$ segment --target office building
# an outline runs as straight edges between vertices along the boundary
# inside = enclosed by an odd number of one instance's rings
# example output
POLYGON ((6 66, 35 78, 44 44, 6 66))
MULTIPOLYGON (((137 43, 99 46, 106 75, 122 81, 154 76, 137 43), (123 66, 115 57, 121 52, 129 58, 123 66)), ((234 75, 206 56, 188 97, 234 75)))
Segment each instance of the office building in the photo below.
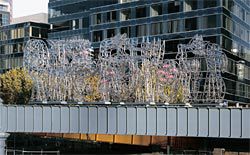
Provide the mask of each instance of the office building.
POLYGON ((10 23, 12 19, 12 0, 0 0, 0 26, 10 24, 10 23))
POLYGON ((169 58, 174 58, 177 51, 177 45, 181 43, 187 43, 195 34, 199 34, 203 35, 205 40, 219 44, 229 59, 227 72, 223 74, 227 89, 226 98, 229 102, 250 103, 250 12, 250 1, 248 0, 166 0, 120 0, 106 1, 84 0, 74 0, 70 1, 64 0, 49 0, 49 22, 53 31, 49 34, 49 38, 58 38, 62 39, 73 38, 84 38, 92 41, 96 52, 98 52, 99 42, 104 39, 111 37, 119 33, 127 33, 129 37, 135 37, 139 38, 146 36, 160 38, 166 41, 166 49, 169 58))
POLYGON ((10 69, 18 67, 22 67, 23 61, 23 49, 25 45, 26 42, 30 39, 37 38, 42 39, 46 39, 48 36, 49 24, 43 23, 27 22, 23 22, 21 23, 13 24, 0 27, 0 73, 4 73, 10 69))

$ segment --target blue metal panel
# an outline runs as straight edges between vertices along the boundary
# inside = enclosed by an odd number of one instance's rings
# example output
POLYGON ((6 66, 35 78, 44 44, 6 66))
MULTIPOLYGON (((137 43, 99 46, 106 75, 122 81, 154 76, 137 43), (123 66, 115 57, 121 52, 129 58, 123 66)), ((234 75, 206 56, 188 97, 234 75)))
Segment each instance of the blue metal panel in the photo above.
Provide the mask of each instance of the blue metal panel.
POLYGON ((188 110, 188 136, 198 136, 198 110, 193 108, 186 109, 188 110))
POLYGON ((111 134, 115 134, 117 130, 117 121, 116 108, 111 107, 109 108, 108 109, 108 133, 111 134))
POLYGON ((67 107, 62 107, 60 108, 61 116, 61 132, 66 133, 68 133, 70 130, 69 126, 70 124, 70 109, 67 107))
POLYGON ((80 127, 80 131, 78 132, 83 133, 88 133, 88 131, 89 125, 88 127, 89 121, 88 123, 89 119, 88 115, 89 117, 88 112, 88 107, 80 107, 80 111, 79 109, 80 113, 80 117, 79 115, 80 119, 79 117, 80 127))
POLYGON ((34 125, 34 118, 33 111, 34 113, 33 107, 25 107, 25 131, 28 132, 32 132, 34 128, 33 129, 34 125))
POLYGON ((209 137, 218 137, 219 135, 219 130, 220 132, 219 127, 219 109, 209 109, 209 137))
POLYGON ((92 134, 98 133, 97 132, 97 120, 98 116, 97 107, 89 107, 89 118, 88 116, 89 120, 89 125, 88 123, 89 128, 88 132, 92 134))
POLYGON ((79 133, 79 123, 80 125, 79 120, 79 107, 70 107, 70 125, 69 123, 70 127, 70 133, 79 133))
POLYGON ((22 106, 18 106, 20 107, 17 107, 17 131, 20 132, 24 132, 25 130, 24 124, 25 120, 25 113, 24 109, 26 109, 22 106))
POLYGON ((131 135, 136 133, 136 108, 134 107, 128 107, 127 110, 127 134, 131 135))
POLYGON ((167 108, 167 135, 170 136, 176 136, 177 132, 177 109, 175 108, 167 108))
POLYGON ((187 129, 188 125, 187 120, 188 119, 187 110, 186 108, 178 108, 177 111, 177 116, 178 114, 177 119, 177 124, 178 122, 177 126, 178 128, 177 127, 177 132, 178 136, 187 136, 187 129))
POLYGON ((8 120, 7 129, 8 130, 11 132, 12 132, 16 130, 16 126, 17 122, 15 121, 17 120, 16 117, 17 119, 16 107, 8 107, 7 111, 8 109, 7 115, 8 113, 7 120, 8 118, 7 122, 8 120))
POLYGON ((208 135, 208 109, 203 108, 199 108, 201 109, 198 109, 198 114, 199 112, 198 119, 199 117, 198 126, 198 130, 199 128, 198 132, 198 136, 203 137, 207 137, 208 135))
POLYGON ((143 108, 137 107, 137 129, 136 134, 139 135, 146 135, 146 126, 147 128, 146 122, 147 124, 146 120, 147 116, 146 115, 146 108, 143 108))
POLYGON ((43 128, 43 132, 51 132, 52 130, 52 108, 50 107, 43 107, 43 126, 42 124, 43 128))
POLYGON ((51 121, 52 128, 52 132, 55 133, 60 133, 61 122, 60 107, 55 107, 57 106, 53 107, 52 108, 52 123, 51 121))
POLYGON ((117 109, 117 115, 118 119, 117 120, 117 134, 126 134, 126 128, 127 130, 126 123, 126 108, 122 107, 118 108, 117 109))
POLYGON ((146 126, 147 131, 147 135, 156 135, 156 117, 157 119, 156 115, 157 117, 156 112, 156 108, 147 108, 147 120, 146 118, 147 122, 147 128, 146 126))
POLYGON ((230 110, 228 109, 220 109, 220 136, 223 137, 230 137, 230 110))
POLYGON ((107 108, 105 107, 102 107, 98 108, 98 133, 102 134, 106 134, 108 130, 108 125, 107 121, 108 123, 107 118, 108 118, 107 115, 107 108))
POLYGON ((242 109, 242 137, 246 138, 250 138, 250 109, 242 109))
POLYGON ((167 125, 167 109, 165 108, 157 108, 157 135, 166 135, 167 125))
POLYGON ((241 137, 241 126, 242 128, 241 121, 241 109, 231 109, 231 137, 237 138, 235 137, 241 137))
POLYGON ((42 107, 38 106, 35 106, 34 109, 34 131, 38 132, 42 132, 42 109, 43 111, 42 107))

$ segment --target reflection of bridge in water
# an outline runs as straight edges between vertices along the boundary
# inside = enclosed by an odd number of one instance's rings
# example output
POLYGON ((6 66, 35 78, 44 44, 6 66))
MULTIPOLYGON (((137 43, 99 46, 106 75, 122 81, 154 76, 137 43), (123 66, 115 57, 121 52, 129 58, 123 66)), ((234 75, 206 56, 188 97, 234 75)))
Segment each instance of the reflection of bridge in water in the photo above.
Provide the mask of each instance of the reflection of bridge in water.
MULTIPOLYGON (((0 108, 1 112, 0 121, 1 133, 13 133, 17 132, 22 133, 73 133, 96 134, 136 135, 174 136, 191 137, 204 137, 227 138, 233 138, 250 139, 250 125, 249 121, 250 115, 250 109, 244 108, 227 108, 211 107, 207 108, 199 107, 200 108, 192 107, 154 106, 140 105, 104 105, 99 104, 95 105, 1 105, 0 108)), ((6 134, 2 134, 2 149, 6 134)))

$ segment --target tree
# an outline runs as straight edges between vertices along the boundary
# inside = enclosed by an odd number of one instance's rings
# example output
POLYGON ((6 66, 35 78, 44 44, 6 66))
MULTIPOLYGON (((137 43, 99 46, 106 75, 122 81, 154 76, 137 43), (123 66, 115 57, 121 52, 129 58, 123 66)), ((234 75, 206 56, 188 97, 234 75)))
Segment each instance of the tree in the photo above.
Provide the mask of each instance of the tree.
POLYGON ((0 75, 0 96, 3 100, 5 105, 6 104, 26 104, 28 103, 30 98, 33 85, 32 79, 31 78, 28 74, 27 70, 18 68, 17 69, 13 69, 9 71, 4 74, 0 75))

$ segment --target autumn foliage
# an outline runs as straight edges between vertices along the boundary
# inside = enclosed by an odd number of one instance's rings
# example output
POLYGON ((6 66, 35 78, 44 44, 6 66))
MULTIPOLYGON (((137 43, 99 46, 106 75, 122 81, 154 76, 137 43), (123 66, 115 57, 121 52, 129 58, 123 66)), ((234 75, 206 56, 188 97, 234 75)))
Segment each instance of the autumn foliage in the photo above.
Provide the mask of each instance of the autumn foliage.
POLYGON ((4 74, 0 75, 0 97, 4 100, 4 104, 27 104, 29 101, 31 95, 31 91, 33 86, 33 83, 31 78, 26 70, 24 69, 16 68, 18 69, 13 69, 9 71, 4 74))

